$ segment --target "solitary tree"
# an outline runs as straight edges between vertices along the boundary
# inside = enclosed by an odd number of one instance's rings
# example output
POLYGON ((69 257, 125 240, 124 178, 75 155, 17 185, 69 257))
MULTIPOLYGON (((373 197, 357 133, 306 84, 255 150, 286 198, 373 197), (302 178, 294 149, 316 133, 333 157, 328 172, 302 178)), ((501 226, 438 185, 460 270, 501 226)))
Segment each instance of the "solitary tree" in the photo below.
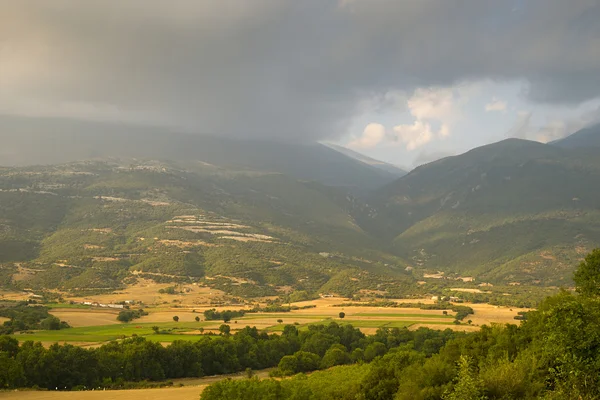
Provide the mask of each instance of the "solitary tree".
POLYGON ((177 316, 173 316, 173 320, 176 322, 180 321, 179 320, 179 317, 177 316))
POLYGON ((339 312, 339 318, 342 319, 345 317, 345 312, 339 312))
POLYGON ((222 324, 219 328, 219 330, 222 334, 227 335, 231 334, 230 333, 230 326, 225 324, 222 324))
POLYGON ((198 316, 196 316, 195 319, 196 322, 199 322, 200 321, 200 317, 198 316))
POLYGON ((231 321, 231 313, 228 311, 224 311, 222 314, 222 318, 225 324, 231 321))
POLYGON ((155 334, 158 334, 159 332, 159 328, 160 330, 159 326, 152 326, 152 330, 153 330, 155 334))
POLYGON ((576 284, 576 290, 581 294, 587 296, 596 296, 600 295, 600 248, 594 250, 589 254, 588 254, 575 272, 573 279, 576 284))
POLYGON ((283 321, 282 319, 278 319, 277 321, 280 325, 281 323, 282 325, 283 321))

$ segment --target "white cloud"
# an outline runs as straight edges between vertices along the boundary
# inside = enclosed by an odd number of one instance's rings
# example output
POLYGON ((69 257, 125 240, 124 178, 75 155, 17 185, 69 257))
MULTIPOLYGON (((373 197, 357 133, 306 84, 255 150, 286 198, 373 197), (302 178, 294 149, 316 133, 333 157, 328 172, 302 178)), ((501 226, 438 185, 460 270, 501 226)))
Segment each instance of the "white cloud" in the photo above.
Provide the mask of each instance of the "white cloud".
POLYGON ((434 132, 433 132, 430 124, 419 120, 417 120, 411 125, 398 125, 393 128, 394 138, 397 141, 405 144, 407 150, 413 150, 421 146, 430 142, 434 136, 434 132))
POLYGON ((498 111, 501 112, 506 111, 507 107, 507 103, 504 101, 499 100, 495 98, 493 98, 491 102, 485 105, 485 111, 488 112, 498 111))
POLYGON ((529 111, 521 111, 517 112, 516 119, 514 124, 507 134, 508 137, 512 137, 537 141, 545 143, 560 139, 588 126, 595 124, 600 123, 600 106, 591 105, 589 108, 577 115, 568 117, 548 119, 541 123, 536 123, 532 121, 533 113, 529 111))
POLYGON ((407 105, 410 113, 416 120, 411 124, 402 124, 398 125, 393 128, 392 140, 405 144, 408 151, 413 150, 426 144, 436 138, 445 138, 451 135, 451 125, 461 118, 462 114, 460 108, 466 99, 469 92, 468 88, 463 86, 455 88, 418 88, 407 101, 407 105), (439 126, 436 131, 435 125, 439 126))
POLYGON ((471 95, 479 90, 477 83, 459 85, 452 87, 440 87, 418 88, 408 97, 404 92, 390 91, 378 96, 367 96, 361 107, 362 113, 375 113, 392 110, 396 112, 400 110, 407 110, 413 118, 413 123, 399 124, 388 130, 382 125, 377 123, 369 123, 360 136, 348 144, 349 147, 358 148, 372 148, 383 142, 388 142, 406 145, 406 149, 411 151, 428 143, 435 139, 443 139, 450 136, 453 124, 462 118, 462 106, 471 95))
POLYGON ((361 136, 348 144, 347 146, 361 149, 374 147, 378 144, 385 138, 386 130, 384 126, 380 124, 376 123, 369 123, 365 128, 361 136))
POLYGON ((459 112, 455 106, 455 96, 452 88, 430 88, 426 89, 418 88, 407 102, 411 114, 418 120, 445 120, 455 118, 459 112))

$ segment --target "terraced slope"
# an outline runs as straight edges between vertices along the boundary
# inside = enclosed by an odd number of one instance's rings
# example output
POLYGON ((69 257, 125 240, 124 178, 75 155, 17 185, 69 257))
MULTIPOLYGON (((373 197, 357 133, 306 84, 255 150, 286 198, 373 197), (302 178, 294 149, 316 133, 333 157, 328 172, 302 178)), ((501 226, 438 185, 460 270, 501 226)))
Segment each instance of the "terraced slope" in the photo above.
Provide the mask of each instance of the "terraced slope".
POLYGON ((381 245, 361 229, 350 214, 329 191, 314 183, 304 183, 280 174, 227 170, 197 163, 184 166, 155 162, 85 162, 46 167, 7 168, 0 171, 0 238, 3 284, 22 288, 43 289, 54 288, 77 292, 112 290, 142 277, 162 281, 198 281, 237 295, 248 296, 274 295, 283 291, 302 290, 315 293, 323 288, 333 292, 349 294, 354 290, 367 289, 399 290, 414 280, 405 271, 401 260, 386 253, 381 245))

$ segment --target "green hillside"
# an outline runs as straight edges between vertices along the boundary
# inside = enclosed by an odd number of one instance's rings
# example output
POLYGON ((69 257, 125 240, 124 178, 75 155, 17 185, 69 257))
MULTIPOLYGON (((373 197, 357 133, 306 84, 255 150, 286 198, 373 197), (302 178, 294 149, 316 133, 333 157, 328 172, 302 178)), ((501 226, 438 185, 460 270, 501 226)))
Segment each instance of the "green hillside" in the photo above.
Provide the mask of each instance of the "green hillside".
POLYGON ((416 267, 476 276, 479 280, 552 284, 568 284, 572 265, 590 250, 600 244, 600 159, 593 154, 515 139, 509 140, 478 148, 459 156, 451 157, 422 166, 379 192, 374 200, 379 214, 371 223, 383 237, 392 239, 397 253, 416 267))
POLYGON ((404 269, 403 261, 385 252, 385 246, 363 231, 345 206, 348 201, 344 191, 314 183, 298 181, 280 174, 227 170, 198 163, 175 165, 170 163, 132 162, 84 162, 42 167, 5 168, 0 173, 0 238, 3 285, 24 289, 58 289, 76 292, 112 290, 143 277, 161 281, 198 281, 240 296, 276 295, 284 290, 328 291, 349 293, 351 289, 377 289, 380 282, 372 277, 384 274, 391 288, 410 287, 414 279, 404 269), (346 280, 338 279, 341 271, 349 274, 346 280), (353 276, 361 276, 358 284, 353 276))

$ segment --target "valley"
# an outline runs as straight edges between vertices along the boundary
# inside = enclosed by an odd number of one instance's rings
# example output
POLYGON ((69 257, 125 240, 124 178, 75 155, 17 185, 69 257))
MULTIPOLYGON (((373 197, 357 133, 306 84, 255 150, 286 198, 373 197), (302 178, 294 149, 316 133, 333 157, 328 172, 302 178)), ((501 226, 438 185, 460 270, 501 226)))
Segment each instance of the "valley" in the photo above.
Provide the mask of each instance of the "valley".
MULTIPOLYGON (((63 379, 53 375, 55 358, 89 359, 77 369, 89 374, 72 376, 63 389, 85 390, 82 398, 183 397, 209 396, 222 385, 305 385, 304 378, 278 379, 300 372, 311 372, 306 381, 325 392, 324 382, 354 374, 366 380, 382 360, 401 354, 404 347, 429 360, 437 352, 452 352, 453 344, 474 337, 524 335, 513 331, 548 302, 575 291, 572 272, 599 242, 600 164, 586 152, 511 139, 422 166, 395 181, 373 190, 326 185, 326 181, 301 179, 275 171, 186 160, 174 161, 104 158, 43 166, 8 167, 0 169, 0 307, 3 321, 0 345, 24 356, 4 359, 14 375, 4 378, 13 388, 26 380, 48 387, 63 379), (82 382, 93 382, 98 388, 135 390, 90 391, 82 382), (53 366, 48 373, 35 371, 46 362, 53 366), (259 370, 253 380, 245 379, 244 371, 259 370), (39 359, 39 366, 25 367, 30 359, 39 359)), ((21 395, 32 400, 65 398, 62 392, 0 392, 0 398, 21 395)), ((60 373, 71 374, 71 363, 60 373)))

